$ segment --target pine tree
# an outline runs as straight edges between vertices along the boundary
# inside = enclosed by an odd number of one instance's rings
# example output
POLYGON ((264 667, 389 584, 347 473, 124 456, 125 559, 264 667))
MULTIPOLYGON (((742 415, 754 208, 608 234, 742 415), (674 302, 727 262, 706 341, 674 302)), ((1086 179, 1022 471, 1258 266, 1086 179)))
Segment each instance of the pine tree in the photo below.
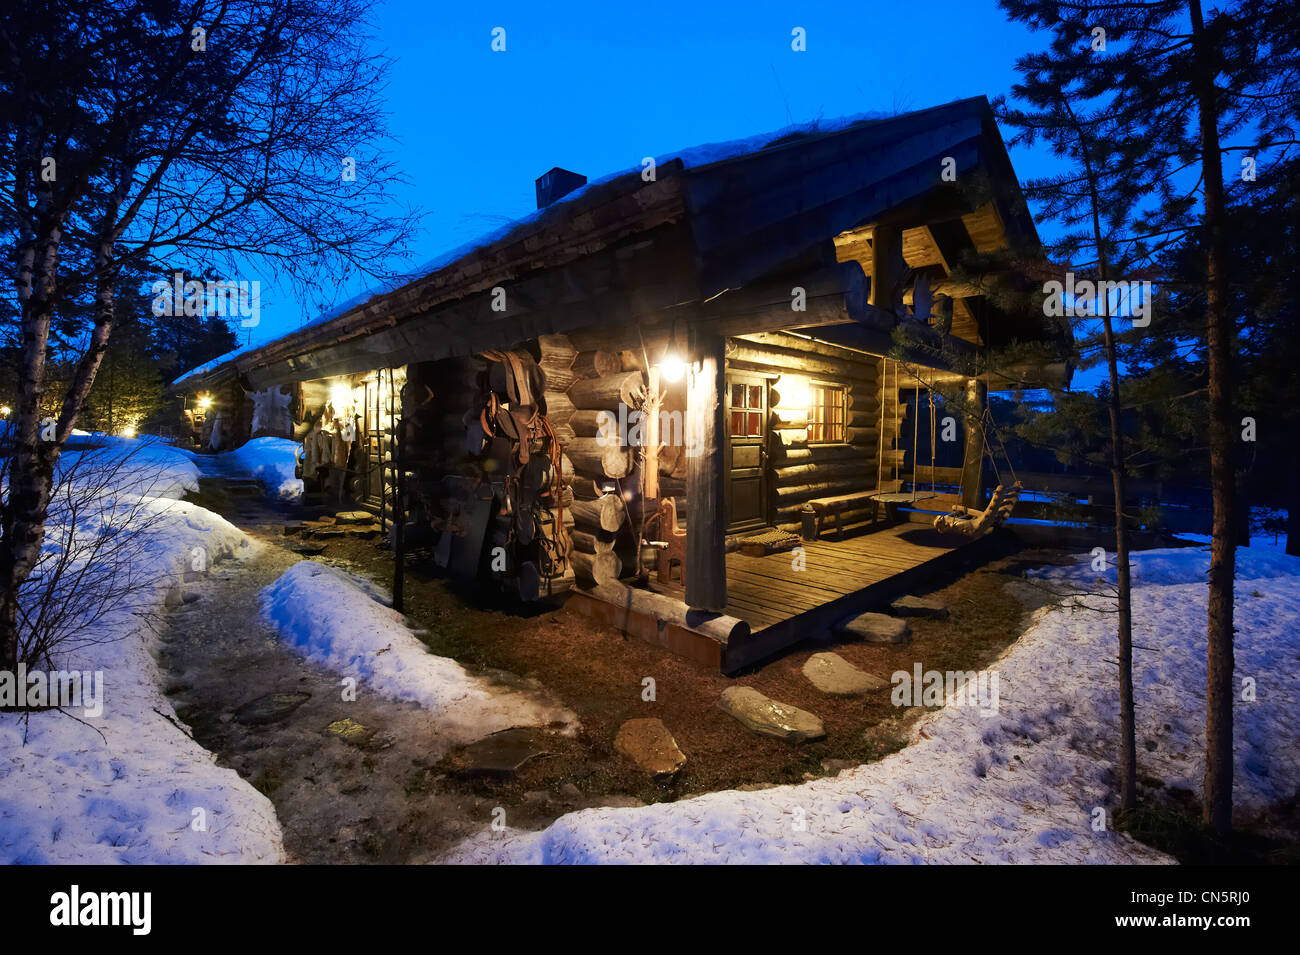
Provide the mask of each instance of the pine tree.
POLYGON ((1208 600, 1206 767, 1202 805, 1204 822, 1222 831, 1231 827, 1233 630, 1236 501, 1235 442, 1238 433, 1231 406, 1233 329, 1228 304, 1230 260, 1225 235, 1224 154, 1240 151, 1256 162, 1295 142, 1292 124, 1300 112, 1300 22, 1291 3, 1280 0, 1236 0, 1204 14, 1200 0, 1089 3, 1001 0, 1010 17, 1051 33, 1050 51, 1025 59, 1040 74, 1068 81, 1071 102, 1102 118, 1113 142, 1109 148, 1123 178, 1124 195, 1139 197, 1130 211, 1137 229, 1124 245, 1125 262, 1134 273, 1183 242, 1198 242, 1205 252, 1203 279, 1205 311, 1201 346, 1205 352, 1210 474, 1214 510, 1208 600))

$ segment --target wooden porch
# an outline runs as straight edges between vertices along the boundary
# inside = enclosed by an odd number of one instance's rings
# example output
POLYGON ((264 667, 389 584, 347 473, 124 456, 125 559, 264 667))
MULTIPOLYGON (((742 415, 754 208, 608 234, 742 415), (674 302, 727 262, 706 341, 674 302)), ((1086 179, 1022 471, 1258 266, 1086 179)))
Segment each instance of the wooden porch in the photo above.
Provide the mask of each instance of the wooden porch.
MULTIPOLYGON (((750 632, 720 648, 721 670, 732 674, 801 640, 826 634, 838 623, 860 612, 883 609, 894 599, 986 559, 996 545, 997 535, 974 540, 942 535, 924 523, 906 522, 866 532, 849 529, 842 540, 831 537, 801 542, 802 555, 788 551, 753 557, 736 551, 726 554, 727 604, 725 614, 749 624, 750 632), (795 570, 796 555, 801 558, 804 570, 795 570)), ((652 578, 644 589, 683 601, 684 589, 676 580, 665 585, 652 578)))

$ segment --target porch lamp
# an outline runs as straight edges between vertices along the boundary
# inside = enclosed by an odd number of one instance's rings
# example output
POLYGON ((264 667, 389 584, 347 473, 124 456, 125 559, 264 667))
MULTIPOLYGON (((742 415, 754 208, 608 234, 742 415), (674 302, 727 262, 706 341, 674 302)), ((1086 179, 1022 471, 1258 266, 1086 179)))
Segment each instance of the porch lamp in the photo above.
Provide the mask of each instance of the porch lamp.
POLYGON ((665 381, 672 383, 682 380, 686 369, 686 363, 678 345, 674 327, 670 341, 663 357, 659 363, 661 375, 665 381))
POLYGON ((205 394, 199 396, 197 400, 197 404, 199 408, 205 411, 212 405, 212 399, 210 395, 205 394))

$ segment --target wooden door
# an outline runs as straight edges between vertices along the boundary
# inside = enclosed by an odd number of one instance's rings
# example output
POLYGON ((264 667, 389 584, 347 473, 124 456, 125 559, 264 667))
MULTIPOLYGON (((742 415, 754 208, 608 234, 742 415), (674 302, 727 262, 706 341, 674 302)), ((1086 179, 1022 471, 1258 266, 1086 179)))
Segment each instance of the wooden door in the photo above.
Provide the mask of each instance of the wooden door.
POLYGON ((728 373, 726 377, 727 386, 726 409, 727 438, 724 465, 727 473, 726 490, 726 510, 729 530, 742 530, 766 524, 767 511, 765 469, 768 406, 767 381, 761 376, 739 373, 728 373))
POLYGON ((357 468, 358 474, 358 501, 372 507, 378 507, 383 493, 383 475, 382 468, 384 448, 383 433, 383 417, 380 405, 381 391, 374 379, 364 381, 364 410, 360 416, 362 432, 359 436, 357 468))

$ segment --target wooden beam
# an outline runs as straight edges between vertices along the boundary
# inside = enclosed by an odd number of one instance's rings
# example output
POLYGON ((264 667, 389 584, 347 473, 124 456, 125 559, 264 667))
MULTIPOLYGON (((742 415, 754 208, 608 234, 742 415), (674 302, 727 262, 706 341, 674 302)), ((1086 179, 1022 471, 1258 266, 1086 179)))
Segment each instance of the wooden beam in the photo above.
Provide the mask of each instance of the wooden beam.
MULTIPOLYGON (((969 508, 983 509, 984 505, 983 466, 983 434, 982 421, 977 417, 967 418, 965 425, 965 448, 962 472, 963 505, 969 508)), ((987 385, 981 381, 971 380, 967 382, 966 397, 969 404, 975 409, 977 414, 982 413, 987 397, 987 385)))
POLYGON ((685 574, 685 601, 692 609, 722 612, 727 606, 727 589, 725 555, 724 470, 723 466, 725 370, 725 339, 716 336, 700 341, 688 375, 687 398, 688 427, 695 429, 695 454, 687 458, 686 492, 687 496, 687 556, 685 574))

